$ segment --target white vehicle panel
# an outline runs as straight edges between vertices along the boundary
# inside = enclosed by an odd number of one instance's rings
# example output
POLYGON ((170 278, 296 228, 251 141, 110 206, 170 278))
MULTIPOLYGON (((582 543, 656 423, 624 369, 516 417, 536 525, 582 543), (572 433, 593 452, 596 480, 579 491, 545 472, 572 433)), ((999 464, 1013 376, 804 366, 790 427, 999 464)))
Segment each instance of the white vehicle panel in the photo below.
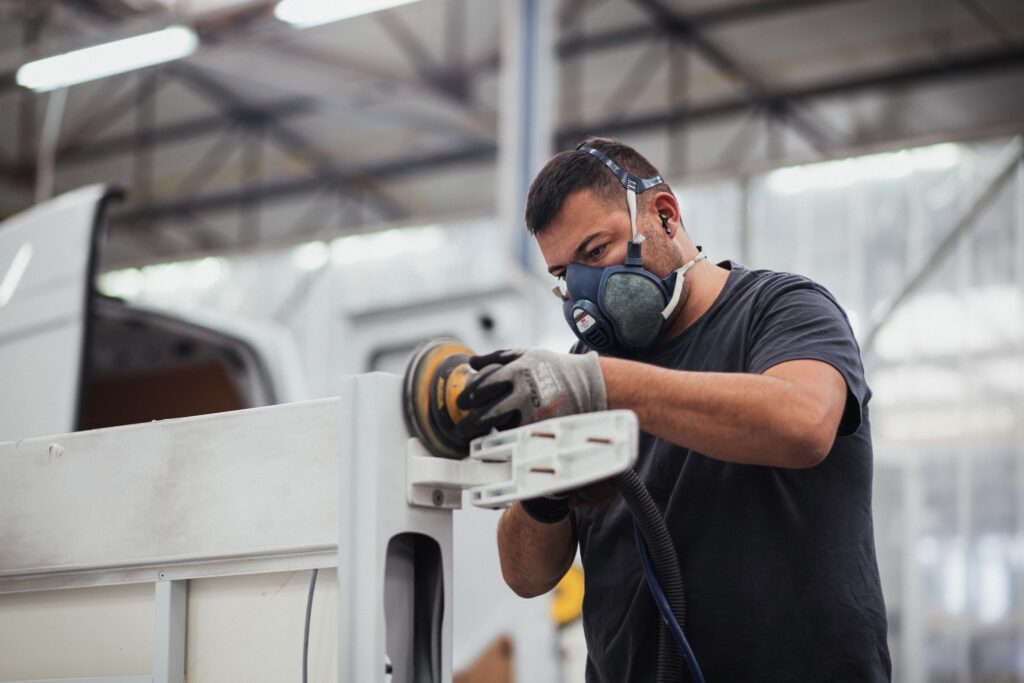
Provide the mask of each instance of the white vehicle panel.
POLYGON ((0 374, 4 386, 0 398, 0 441, 70 431, 75 427, 87 309, 87 291, 97 213, 109 191, 104 185, 93 185, 74 191, 33 207, 0 224, 0 374))

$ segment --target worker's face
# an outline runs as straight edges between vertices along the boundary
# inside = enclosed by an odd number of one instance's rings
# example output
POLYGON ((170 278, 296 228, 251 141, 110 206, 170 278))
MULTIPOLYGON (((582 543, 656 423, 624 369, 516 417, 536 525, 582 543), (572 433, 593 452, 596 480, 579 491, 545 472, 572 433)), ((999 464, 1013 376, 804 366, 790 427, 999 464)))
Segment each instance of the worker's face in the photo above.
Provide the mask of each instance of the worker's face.
MULTIPOLYGON (((568 264, 575 263, 596 267, 619 265, 624 262, 631 233, 629 214, 625 204, 625 191, 621 207, 611 205, 585 189, 569 196, 555 219, 536 236, 550 273, 557 278, 563 277, 568 264)), ((679 249, 660 226, 655 208, 639 209, 637 228, 647 239, 643 242, 642 253, 645 267, 660 277, 664 277, 684 264, 679 249)))

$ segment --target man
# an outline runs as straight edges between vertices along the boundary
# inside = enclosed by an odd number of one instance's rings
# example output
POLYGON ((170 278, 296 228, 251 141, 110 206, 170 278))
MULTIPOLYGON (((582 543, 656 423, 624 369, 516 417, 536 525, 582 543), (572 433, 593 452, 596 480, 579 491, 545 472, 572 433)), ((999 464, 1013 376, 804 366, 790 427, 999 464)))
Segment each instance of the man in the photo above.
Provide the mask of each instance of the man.
MULTIPOLYGON (((559 153, 540 171, 529 191, 526 219, 552 275, 567 279, 562 296, 568 322, 581 341, 570 355, 538 350, 500 352, 472 359, 479 373, 459 400, 470 412, 460 428, 472 435, 559 415, 624 407, 636 412, 642 432, 637 470, 664 514, 678 554, 686 586, 686 634, 707 681, 889 681, 885 612, 875 559, 871 513, 872 456, 865 381, 858 348, 842 309, 824 288, 800 276, 707 262, 684 230, 677 200, 650 163, 632 148, 612 140, 591 137, 576 150, 559 153)), ((570 566, 579 543, 586 580, 584 624, 588 645, 588 682, 654 681, 659 617, 642 575, 628 511, 619 499, 602 504, 585 490, 567 500, 543 499, 513 505, 499 521, 498 542, 504 580, 519 596, 532 597, 549 591, 570 566)))

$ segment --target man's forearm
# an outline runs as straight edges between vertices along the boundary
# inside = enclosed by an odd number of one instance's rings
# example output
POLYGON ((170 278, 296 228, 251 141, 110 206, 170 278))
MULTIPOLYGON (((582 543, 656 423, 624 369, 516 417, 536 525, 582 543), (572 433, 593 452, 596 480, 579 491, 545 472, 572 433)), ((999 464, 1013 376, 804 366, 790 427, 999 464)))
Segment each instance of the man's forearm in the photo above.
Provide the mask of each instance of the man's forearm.
POLYGON ((498 547, 503 578, 512 590, 522 597, 535 597, 552 589, 566 572, 575 557, 576 543, 570 518, 551 524, 543 524, 530 517, 517 502, 503 513, 498 526, 498 547))
POLYGON ((830 448, 838 422, 834 408, 836 397, 834 392, 826 397, 811 395, 786 380, 770 375, 678 371, 612 358, 601 358, 606 383, 609 409, 628 408, 636 412, 642 429, 671 442, 723 461, 793 468, 811 467, 822 460, 830 448))

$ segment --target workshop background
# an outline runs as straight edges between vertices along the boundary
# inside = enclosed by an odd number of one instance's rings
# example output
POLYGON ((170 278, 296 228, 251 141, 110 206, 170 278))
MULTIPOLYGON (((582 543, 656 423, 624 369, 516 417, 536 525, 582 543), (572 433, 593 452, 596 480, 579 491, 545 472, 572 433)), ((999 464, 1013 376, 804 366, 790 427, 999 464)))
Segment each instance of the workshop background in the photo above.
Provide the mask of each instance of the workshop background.
MULTIPOLYGON (((550 155, 589 134, 616 136, 648 156, 679 194, 685 228, 713 259, 802 273, 828 286, 848 312, 862 348, 873 397, 876 540, 888 614, 895 681, 1024 681, 1024 2, 1010 0, 419 0, 344 19, 340 11, 361 3, 248 0, 5 0, 0 12, 0 220, 65 191, 100 182, 126 191, 109 209, 97 265, 99 291, 143 309, 263 340, 289 389, 267 395, 295 399, 333 396, 342 373, 401 370, 417 342, 453 334, 479 350, 530 344, 565 350, 572 340, 521 215, 528 181, 550 155), (195 37, 181 59, 71 85, 28 84, 19 68, 32 60, 178 26, 195 37)), ((580 682, 585 658, 575 586, 526 602, 501 584, 492 538, 497 513, 473 509, 456 513, 454 663, 462 681, 580 682)), ((301 623, 306 588, 303 576, 252 578, 251 594, 209 606, 224 611, 223 631, 189 646, 190 681, 218 681, 217 657, 255 658, 245 616, 264 611, 301 623)), ((91 675, 92 657, 118 638, 127 673, 149 666, 146 629, 82 632, 71 619, 41 624, 62 647, 46 676, 91 675)), ((95 363, 113 373, 137 363, 174 363, 127 326, 110 330, 116 348, 95 363)), ((318 606, 311 632, 311 673, 330 675, 337 624, 318 606)), ((27 654, 10 633, 0 638, 0 680, 27 678, 27 654)), ((122 609, 148 615, 148 592, 119 598, 122 609)), ((7 595, 0 600, 0 631, 21 604, 7 595)), ((334 600, 328 576, 317 605, 334 600)))

